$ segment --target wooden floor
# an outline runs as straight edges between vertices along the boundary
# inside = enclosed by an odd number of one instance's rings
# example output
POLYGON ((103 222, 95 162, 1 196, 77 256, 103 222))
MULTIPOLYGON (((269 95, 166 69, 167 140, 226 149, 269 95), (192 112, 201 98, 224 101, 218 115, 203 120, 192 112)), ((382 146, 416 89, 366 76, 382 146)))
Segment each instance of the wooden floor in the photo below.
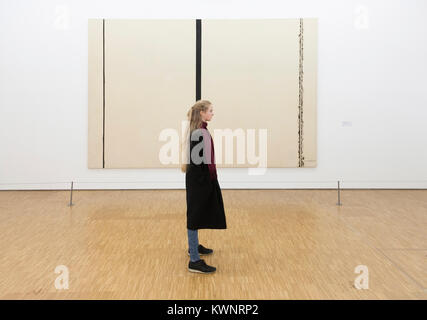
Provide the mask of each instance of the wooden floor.
POLYGON ((336 190, 223 190, 228 230, 199 229, 199 243, 215 250, 212 256, 203 257, 208 264, 218 267, 215 274, 197 274, 188 272, 185 190, 127 190, 93 191, 88 190, 73 192, 74 207, 68 207, 69 191, 0 191, 0 299, 275 299, 427 299, 427 190, 344 190, 341 194, 342 206, 337 206, 336 190), (69 269, 69 289, 59 290, 55 288, 55 267, 63 264, 69 269), (369 289, 357 289, 354 285, 357 265, 365 265, 369 272, 369 289))

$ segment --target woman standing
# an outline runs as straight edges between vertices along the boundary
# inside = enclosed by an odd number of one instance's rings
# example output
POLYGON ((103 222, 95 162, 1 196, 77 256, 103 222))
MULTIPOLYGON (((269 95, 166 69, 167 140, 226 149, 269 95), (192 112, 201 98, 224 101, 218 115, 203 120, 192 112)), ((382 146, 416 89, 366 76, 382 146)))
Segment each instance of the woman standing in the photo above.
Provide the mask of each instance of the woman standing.
POLYGON ((207 122, 212 120, 213 110, 211 102, 207 100, 198 100, 187 113, 189 124, 186 134, 185 145, 185 162, 182 167, 182 171, 186 173, 187 228, 190 259, 188 266, 188 270, 192 272, 207 273, 215 272, 216 268, 206 264, 204 260, 200 259, 200 255, 211 254, 214 250, 206 248, 198 243, 198 229, 227 229, 226 220, 221 190, 217 178, 214 150, 214 146, 212 137, 207 129, 207 122))

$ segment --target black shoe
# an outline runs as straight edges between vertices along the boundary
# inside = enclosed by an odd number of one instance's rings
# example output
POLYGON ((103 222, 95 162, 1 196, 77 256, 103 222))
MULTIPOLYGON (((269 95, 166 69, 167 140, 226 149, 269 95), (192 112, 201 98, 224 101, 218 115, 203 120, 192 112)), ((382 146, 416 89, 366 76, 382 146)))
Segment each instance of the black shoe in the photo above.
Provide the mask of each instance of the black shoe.
MULTIPOLYGON (((206 248, 200 244, 199 243, 198 250, 199 255, 207 255, 213 253, 213 250, 208 248, 206 248)), ((190 255, 190 251, 188 248, 188 255, 190 255)))
POLYGON ((203 259, 200 259, 200 260, 193 262, 190 260, 188 267, 189 272, 204 273, 212 273, 216 271, 216 268, 212 266, 207 265, 203 259))

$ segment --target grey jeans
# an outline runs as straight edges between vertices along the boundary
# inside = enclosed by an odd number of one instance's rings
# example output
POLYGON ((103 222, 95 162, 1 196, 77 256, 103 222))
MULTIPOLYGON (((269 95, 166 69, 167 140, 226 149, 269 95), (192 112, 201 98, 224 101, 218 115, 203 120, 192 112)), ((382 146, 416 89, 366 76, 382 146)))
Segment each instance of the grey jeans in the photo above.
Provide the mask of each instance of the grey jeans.
POLYGON ((198 242, 198 232, 197 228, 196 230, 187 229, 188 238, 188 242, 190 251, 190 259, 193 263, 194 262, 201 259, 200 258, 198 250, 199 243, 198 242))

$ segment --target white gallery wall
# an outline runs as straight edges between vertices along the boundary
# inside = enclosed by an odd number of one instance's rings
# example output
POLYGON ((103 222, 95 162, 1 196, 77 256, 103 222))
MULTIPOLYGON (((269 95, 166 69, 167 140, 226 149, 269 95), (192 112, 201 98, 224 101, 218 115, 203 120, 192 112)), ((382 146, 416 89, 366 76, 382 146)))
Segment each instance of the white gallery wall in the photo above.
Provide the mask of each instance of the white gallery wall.
POLYGON ((427 2, 422 0, 316 1, 240 1, 222 0, 166 1, 0 0, 0 190, 41 189, 66 189, 73 180, 75 189, 110 188, 185 189, 185 175, 178 169, 88 169, 88 18, 190 19, 241 18, 318 18, 317 168, 269 168, 264 175, 250 175, 245 168, 218 168, 218 175, 221 188, 334 188, 340 179, 343 188, 427 188, 427 2))

